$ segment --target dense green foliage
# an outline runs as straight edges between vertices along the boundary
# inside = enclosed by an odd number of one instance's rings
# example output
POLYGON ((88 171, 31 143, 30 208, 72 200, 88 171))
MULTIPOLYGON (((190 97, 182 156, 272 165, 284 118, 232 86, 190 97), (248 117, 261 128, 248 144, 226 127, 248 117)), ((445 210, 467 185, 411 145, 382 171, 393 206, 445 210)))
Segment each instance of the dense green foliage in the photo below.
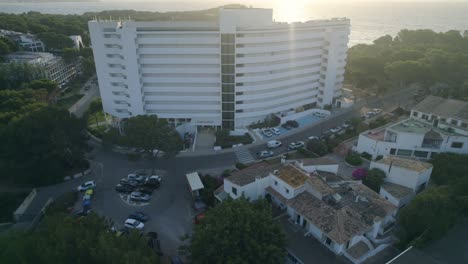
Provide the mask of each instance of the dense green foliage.
POLYGON ((201 192, 201 197, 204 203, 210 207, 214 206, 215 205, 215 201, 214 192, 221 184, 222 183, 215 178, 209 175, 206 175, 200 178, 202 182, 204 187, 202 191, 201 192))
POLYGON ((82 132, 85 126, 83 122, 70 114, 66 110, 49 106, 40 101, 46 89, 13 91, 9 90, 0 91, 0 142, 0 169, 1 181, 17 184, 38 185, 54 183, 60 181, 70 170, 87 167, 87 163, 84 159, 84 152, 86 148, 82 132))
POLYGON ((328 154, 328 148, 325 142, 322 141, 317 139, 315 139, 307 141, 306 145, 306 149, 318 155, 319 156, 323 156, 327 154, 328 154))
POLYGON ((401 30, 395 38, 387 35, 376 40, 371 45, 361 44, 351 47, 348 53, 348 62, 346 72, 346 81, 355 85, 360 88, 375 92, 382 93, 396 89, 402 89, 413 83, 419 84, 429 92, 436 95, 468 99, 468 42, 468 38, 463 38, 459 31, 449 31, 445 33, 436 33, 430 30, 401 30))
POLYGON ((44 220, 35 231, 20 233, 13 233, 0 236, 0 263, 35 263, 39 264, 60 263, 111 263, 118 264, 137 263, 142 264, 159 263, 157 255, 148 247, 145 237, 141 237, 138 232, 134 232, 127 236, 116 237, 114 233, 108 232, 109 226, 106 220, 93 214, 83 218, 77 218, 69 215, 61 214, 47 215, 44 220))
POLYGON ((362 159, 359 154, 354 153, 350 153, 345 157, 345 161, 349 164, 354 166, 358 166, 362 164, 362 159))
POLYGON ((5 37, 0 37, 0 63, 3 59, 3 56, 8 54, 17 50, 17 47, 15 43, 11 40, 5 37))
POLYGON ((219 146, 224 149, 225 148, 231 148, 233 145, 240 144, 246 145, 252 143, 253 141, 252 137, 247 133, 241 136, 231 136, 229 130, 217 130, 215 136, 216 134, 216 139, 215 146, 219 146))
POLYGON ((444 235, 457 221, 468 215, 468 155, 462 155, 450 153, 443 153, 437 155, 431 162, 434 166, 433 171, 431 176, 431 180, 434 185, 416 196, 416 197, 411 203, 401 210, 399 218, 400 229, 399 230, 400 246, 405 247, 409 245, 421 246, 444 235))
POLYGON ((124 125, 125 134, 122 136, 115 130, 110 130, 109 133, 105 134, 103 138, 106 144, 114 144, 144 150, 144 152, 149 153, 155 150, 163 151, 166 157, 175 156, 178 152, 182 150, 183 142, 177 131, 171 125, 170 127, 165 119, 160 119, 155 115, 140 115, 128 119, 124 125))
POLYGON ((26 84, 32 82, 30 81, 41 79, 45 77, 45 72, 43 68, 32 64, 20 63, 8 63, 6 64, 0 64, 0 90, 7 89, 18 89, 22 88, 26 84))
POLYGON ((364 178, 362 182, 365 185, 374 191, 378 193, 380 192, 380 188, 384 181, 385 176, 385 172, 381 170, 376 168, 373 168, 369 170, 367 174, 364 178))
POLYGON ((277 222, 273 220, 270 205, 264 200, 250 202, 242 198, 237 200, 227 200, 214 208, 209 210, 201 224, 195 227, 191 243, 189 250, 194 264, 203 263, 230 263, 234 264, 239 263, 284 263, 286 241, 285 236, 277 222))

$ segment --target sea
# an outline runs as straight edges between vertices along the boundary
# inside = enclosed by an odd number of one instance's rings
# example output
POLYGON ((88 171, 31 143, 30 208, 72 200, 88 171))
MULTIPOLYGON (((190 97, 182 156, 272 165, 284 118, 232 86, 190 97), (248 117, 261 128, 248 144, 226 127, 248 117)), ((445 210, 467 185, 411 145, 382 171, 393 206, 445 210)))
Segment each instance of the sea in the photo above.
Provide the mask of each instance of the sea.
MULTIPOLYGON (((251 6, 256 7, 274 8, 274 20, 288 22, 339 17, 346 17, 351 19, 351 25, 350 46, 362 43, 372 43, 375 39, 387 34, 394 36, 402 29, 431 29, 438 32, 445 32, 449 30, 458 30, 462 32, 468 29, 468 2, 389 2, 334 2, 322 1, 315 3, 314 0, 308 1, 298 1, 303 4, 298 4, 293 0, 271 1, 273 4, 265 4, 269 1, 264 1, 260 4, 251 6)), ((52 3, 0 3, 0 12, 19 14, 32 11, 55 14, 82 14, 86 12, 96 12, 106 10, 126 10, 130 9, 142 11, 155 11, 159 12, 174 11, 201 10, 231 3, 252 4, 247 0, 234 1, 227 2, 223 0, 216 1, 198 0, 182 2, 162 0, 150 2, 96 2, 52 3)))

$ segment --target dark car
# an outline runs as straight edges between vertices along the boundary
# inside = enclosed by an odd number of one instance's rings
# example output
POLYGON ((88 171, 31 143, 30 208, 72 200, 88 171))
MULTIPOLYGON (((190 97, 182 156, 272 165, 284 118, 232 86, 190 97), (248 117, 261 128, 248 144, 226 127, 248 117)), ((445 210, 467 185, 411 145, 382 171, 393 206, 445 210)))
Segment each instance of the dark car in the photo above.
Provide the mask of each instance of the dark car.
POLYGON ((149 218, 147 215, 142 212, 135 212, 131 214, 127 217, 129 218, 137 220, 141 222, 145 222, 150 219, 149 218))
POLYGON ((134 191, 134 187, 133 187, 129 185, 123 184, 117 184, 117 186, 115 188, 116 191, 120 193, 130 193, 134 191))
POLYGON ((123 178, 122 180, 121 178, 120 184, 124 185, 128 185, 134 187, 140 186, 139 185, 140 183, 138 181, 134 180, 130 180, 127 178, 123 178))
POLYGON ((148 186, 149 187, 142 187, 137 189, 137 191, 150 195, 152 194, 154 189, 148 186))
POLYGON ((150 188, 155 189, 159 188, 161 183, 159 182, 161 181, 155 180, 149 179, 151 180, 148 180, 141 186, 150 188))

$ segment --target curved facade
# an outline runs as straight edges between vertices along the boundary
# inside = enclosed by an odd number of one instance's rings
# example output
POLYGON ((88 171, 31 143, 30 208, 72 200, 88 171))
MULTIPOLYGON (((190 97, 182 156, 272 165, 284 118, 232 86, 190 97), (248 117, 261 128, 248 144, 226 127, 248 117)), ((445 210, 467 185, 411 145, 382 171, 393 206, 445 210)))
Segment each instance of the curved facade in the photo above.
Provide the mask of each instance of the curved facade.
POLYGON ((320 20, 301 23, 276 23, 272 21, 272 9, 221 9, 219 22, 116 22, 90 21, 89 25, 104 108, 109 114, 122 118, 143 114, 155 114, 172 122, 190 122, 197 125, 220 126, 231 129, 242 128, 273 113, 289 112, 293 109, 320 107, 334 103, 334 99, 340 96, 343 79, 350 23, 347 19, 320 20))

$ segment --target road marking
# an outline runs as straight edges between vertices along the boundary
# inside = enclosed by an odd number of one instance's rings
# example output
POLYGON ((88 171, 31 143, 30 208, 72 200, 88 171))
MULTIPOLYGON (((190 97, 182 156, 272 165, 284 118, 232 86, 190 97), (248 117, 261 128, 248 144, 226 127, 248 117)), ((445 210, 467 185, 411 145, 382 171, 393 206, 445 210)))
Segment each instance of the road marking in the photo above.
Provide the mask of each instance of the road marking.
POLYGON ((250 163, 255 161, 255 159, 251 154, 247 148, 240 148, 235 151, 235 154, 239 162, 244 163, 250 163))

